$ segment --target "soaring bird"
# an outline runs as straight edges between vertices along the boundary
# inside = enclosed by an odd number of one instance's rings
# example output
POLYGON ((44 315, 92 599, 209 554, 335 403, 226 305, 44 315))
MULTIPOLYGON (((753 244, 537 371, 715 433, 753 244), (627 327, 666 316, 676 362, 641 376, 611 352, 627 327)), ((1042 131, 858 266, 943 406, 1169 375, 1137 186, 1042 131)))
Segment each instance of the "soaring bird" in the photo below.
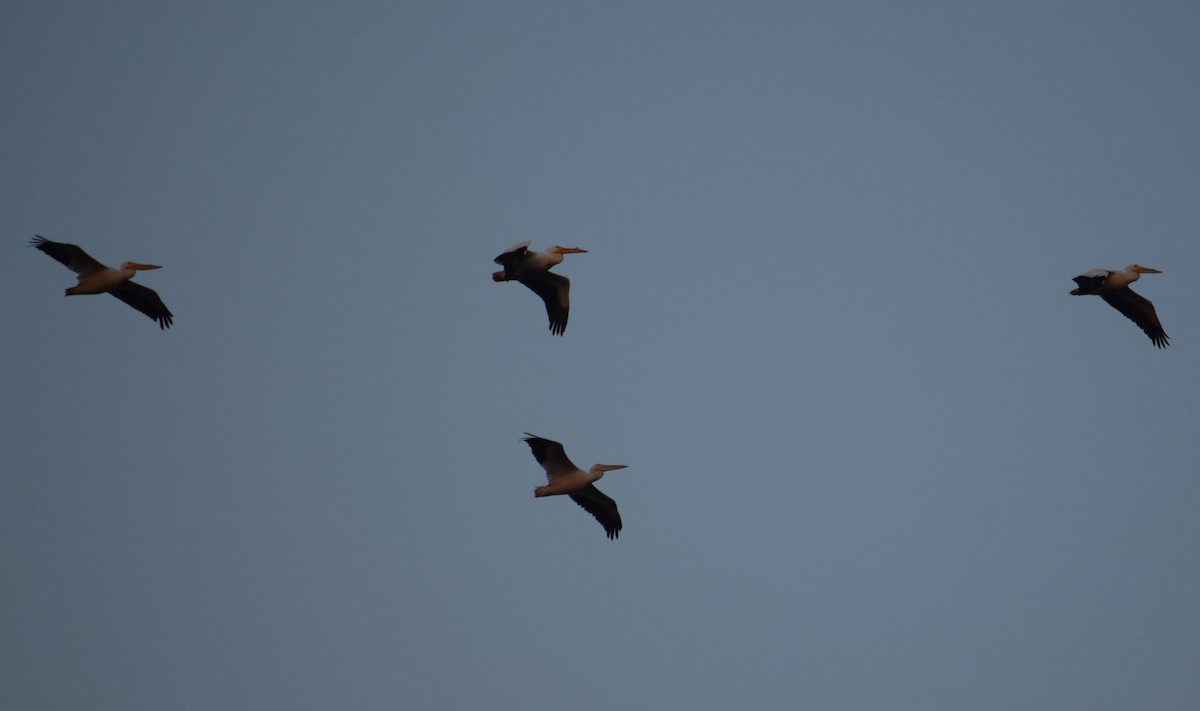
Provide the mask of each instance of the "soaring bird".
POLYGON ((127 262, 123 263, 120 270, 113 269, 95 260, 77 245, 53 242, 36 235, 30 244, 78 274, 78 285, 66 289, 65 296, 108 293, 149 317, 160 325, 160 329, 169 328, 173 322, 173 316, 155 291, 131 281, 136 271, 157 269, 161 266, 127 262))
POLYGON ((615 501, 598 490, 594 485, 606 472, 626 468, 626 465, 595 464, 587 473, 580 469, 569 460, 561 443, 526 433, 526 440, 535 458, 546 472, 548 485, 535 487, 535 497, 541 497, 566 494, 576 503, 592 515, 604 528, 609 539, 616 539, 623 525, 615 501))
POLYGON ((588 250, 575 247, 554 246, 545 252, 529 251, 529 241, 524 241, 510 248, 495 258, 495 263, 502 265, 504 270, 493 273, 493 280, 498 282, 515 280, 529 288, 544 301, 549 321, 549 329, 552 334, 562 336, 568 323, 570 282, 566 277, 548 271, 563 261, 563 254, 584 253, 588 250))
POLYGON ((1106 302, 1140 327, 1157 348, 1166 348, 1169 339, 1158 318, 1152 303, 1129 288, 1129 284, 1139 279, 1141 274, 1159 274, 1161 270, 1131 264, 1124 271, 1095 269, 1073 278, 1079 287, 1070 291, 1071 295, 1098 295, 1106 302))

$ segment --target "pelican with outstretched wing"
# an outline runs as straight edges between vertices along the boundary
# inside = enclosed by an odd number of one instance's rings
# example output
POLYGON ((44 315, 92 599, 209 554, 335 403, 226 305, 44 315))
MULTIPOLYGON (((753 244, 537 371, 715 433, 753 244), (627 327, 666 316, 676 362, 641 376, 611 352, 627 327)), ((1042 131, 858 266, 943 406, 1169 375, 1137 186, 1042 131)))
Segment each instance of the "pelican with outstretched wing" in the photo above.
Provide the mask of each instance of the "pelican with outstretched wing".
POLYGON ((570 281, 565 277, 548 271, 563 261, 563 254, 584 253, 588 250, 575 247, 554 246, 545 252, 529 251, 529 241, 524 241, 510 248, 495 258, 495 263, 500 264, 504 270, 492 273, 495 282, 517 281, 529 288, 543 300, 549 320, 549 329, 553 335, 563 335, 568 322, 570 281))
POLYGON ((1162 327, 1152 303, 1132 290, 1129 285, 1140 278, 1141 274, 1159 274, 1160 270, 1134 264, 1127 267, 1124 271, 1100 269, 1095 269, 1072 279, 1079 285, 1069 293, 1073 295, 1097 295, 1141 328, 1157 348, 1164 348, 1169 345, 1169 338, 1162 327))
POLYGON ((49 241, 37 235, 30 244, 78 274, 78 285, 66 289, 65 296, 108 293, 144 314, 159 324, 161 330, 170 327, 173 322, 173 316, 155 291, 131 281, 136 271, 159 269, 159 266, 129 262, 124 262, 119 270, 108 267, 94 259, 77 245, 49 241))
POLYGON ((616 539, 622 528, 622 521, 615 501, 598 490, 594 485, 606 472, 626 468, 626 465, 595 464, 588 472, 581 470, 569 460, 561 443, 526 433, 525 441, 529 446, 535 458, 546 472, 548 485, 535 487, 535 497, 566 495, 593 516, 604 528, 609 539, 616 539))

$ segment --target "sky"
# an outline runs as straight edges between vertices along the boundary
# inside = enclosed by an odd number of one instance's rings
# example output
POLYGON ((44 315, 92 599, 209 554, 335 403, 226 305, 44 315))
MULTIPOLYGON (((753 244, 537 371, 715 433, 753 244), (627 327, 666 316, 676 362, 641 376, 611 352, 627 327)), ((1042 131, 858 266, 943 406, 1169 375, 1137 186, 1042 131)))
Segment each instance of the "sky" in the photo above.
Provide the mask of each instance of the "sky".
POLYGON ((1200 259, 1200 5, 1190 2, 95 2, 14 0, 0 9, 3 322, 0 428, 0 707, 14 709, 891 709, 1180 709, 1200 697, 1200 481, 1196 467, 1199 317, 1186 291, 1200 259), (62 298, 75 276, 27 244, 34 234, 81 246, 100 261, 162 264, 136 281, 158 291, 176 318, 168 331, 107 295, 62 298), (598 484, 619 503, 625 527, 616 542, 568 498, 533 498, 544 477, 522 439, 527 432, 562 442, 576 464, 628 464, 598 484), (521 285, 492 283, 493 256, 519 241, 586 248, 555 269, 572 280, 572 314, 565 337, 551 336, 540 301, 521 285), (1136 263, 1162 269, 1134 286, 1156 305, 1172 346, 1160 351, 1131 323, 1095 297, 1069 297, 1075 274, 1136 263))

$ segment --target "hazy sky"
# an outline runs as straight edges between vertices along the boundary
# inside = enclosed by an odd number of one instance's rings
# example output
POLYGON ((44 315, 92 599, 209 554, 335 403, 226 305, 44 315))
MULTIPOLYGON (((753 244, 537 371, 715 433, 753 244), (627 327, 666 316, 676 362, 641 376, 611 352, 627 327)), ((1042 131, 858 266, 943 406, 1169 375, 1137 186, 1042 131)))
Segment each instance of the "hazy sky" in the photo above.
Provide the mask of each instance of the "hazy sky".
POLYGON ((1199 315, 1190 285, 1200 259, 1200 6, 1193 2, 103 2, 15 1, 0 10, 4 303, 0 423, 0 707, 7 709, 914 709, 1183 709, 1200 699, 1199 315), (74 275, 27 245, 33 234, 80 245, 101 261, 163 264, 136 279, 159 292, 176 317, 168 332, 109 296, 62 298, 74 275), (576 464, 627 463, 599 486, 619 502, 626 527, 616 542, 567 498, 533 499, 543 476, 522 439, 524 431, 561 441, 576 464), (587 248, 557 268, 574 283, 567 335, 551 337, 540 302, 523 286, 491 282, 494 255, 519 240, 587 248), (1137 262, 1163 270, 1135 286, 1155 303, 1173 345, 1162 351, 1101 299, 1069 297, 1073 275, 1137 262))

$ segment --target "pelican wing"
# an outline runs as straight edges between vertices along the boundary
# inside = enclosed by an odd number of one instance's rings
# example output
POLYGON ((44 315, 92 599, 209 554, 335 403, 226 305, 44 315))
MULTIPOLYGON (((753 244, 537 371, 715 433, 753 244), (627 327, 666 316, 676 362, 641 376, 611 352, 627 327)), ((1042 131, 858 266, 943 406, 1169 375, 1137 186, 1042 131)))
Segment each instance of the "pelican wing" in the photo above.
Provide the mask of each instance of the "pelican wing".
POLYGON ((511 247, 503 253, 495 258, 494 262, 503 266, 505 274, 510 277, 514 274, 518 266, 527 257, 530 241, 525 241, 511 247))
POLYGON ((549 329, 553 335, 563 335, 569 318, 569 299, 570 281, 566 277, 546 271, 525 277, 517 281, 529 288, 543 300, 549 320, 549 329))
POLYGON ((1157 316, 1153 303, 1126 287, 1117 290, 1101 294, 1101 298, 1140 327, 1158 348, 1164 348, 1169 345, 1167 336, 1157 316))
POLYGON ((173 322, 173 315, 155 291, 139 284, 127 280, 112 289, 108 293, 149 317, 160 325, 160 330, 170 327, 173 322))
POLYGON ((622 527, 622 521, 615 501, 600 491, 593 485, 589 484, 586 488, 569 495, 572 500, 589 513, 603 526, 609 539, 616 539, 622 527))
POLYGON ((548 481, 552 481, 558 476, 578 471, 577 467, 569 460, 561 443, 539 437, 528 433, 524 433, 529 436, 525 439, 535 458, 546 472, 548 481))
POLYGON ((1082 275, 1073 278, 1073 280, 1078 286, 1079 295, 1099 294, 1104 289, 1110 273, 1108 270, 1100 269, 1094 269, 1082 275))
POLYGON ((39 235, 35 235, 30 244, 51 257, 77 274, 82 276, 106 269, 104 265, 88 255, 83 249, 76 245, 56 242, 47 240, 39 235))

